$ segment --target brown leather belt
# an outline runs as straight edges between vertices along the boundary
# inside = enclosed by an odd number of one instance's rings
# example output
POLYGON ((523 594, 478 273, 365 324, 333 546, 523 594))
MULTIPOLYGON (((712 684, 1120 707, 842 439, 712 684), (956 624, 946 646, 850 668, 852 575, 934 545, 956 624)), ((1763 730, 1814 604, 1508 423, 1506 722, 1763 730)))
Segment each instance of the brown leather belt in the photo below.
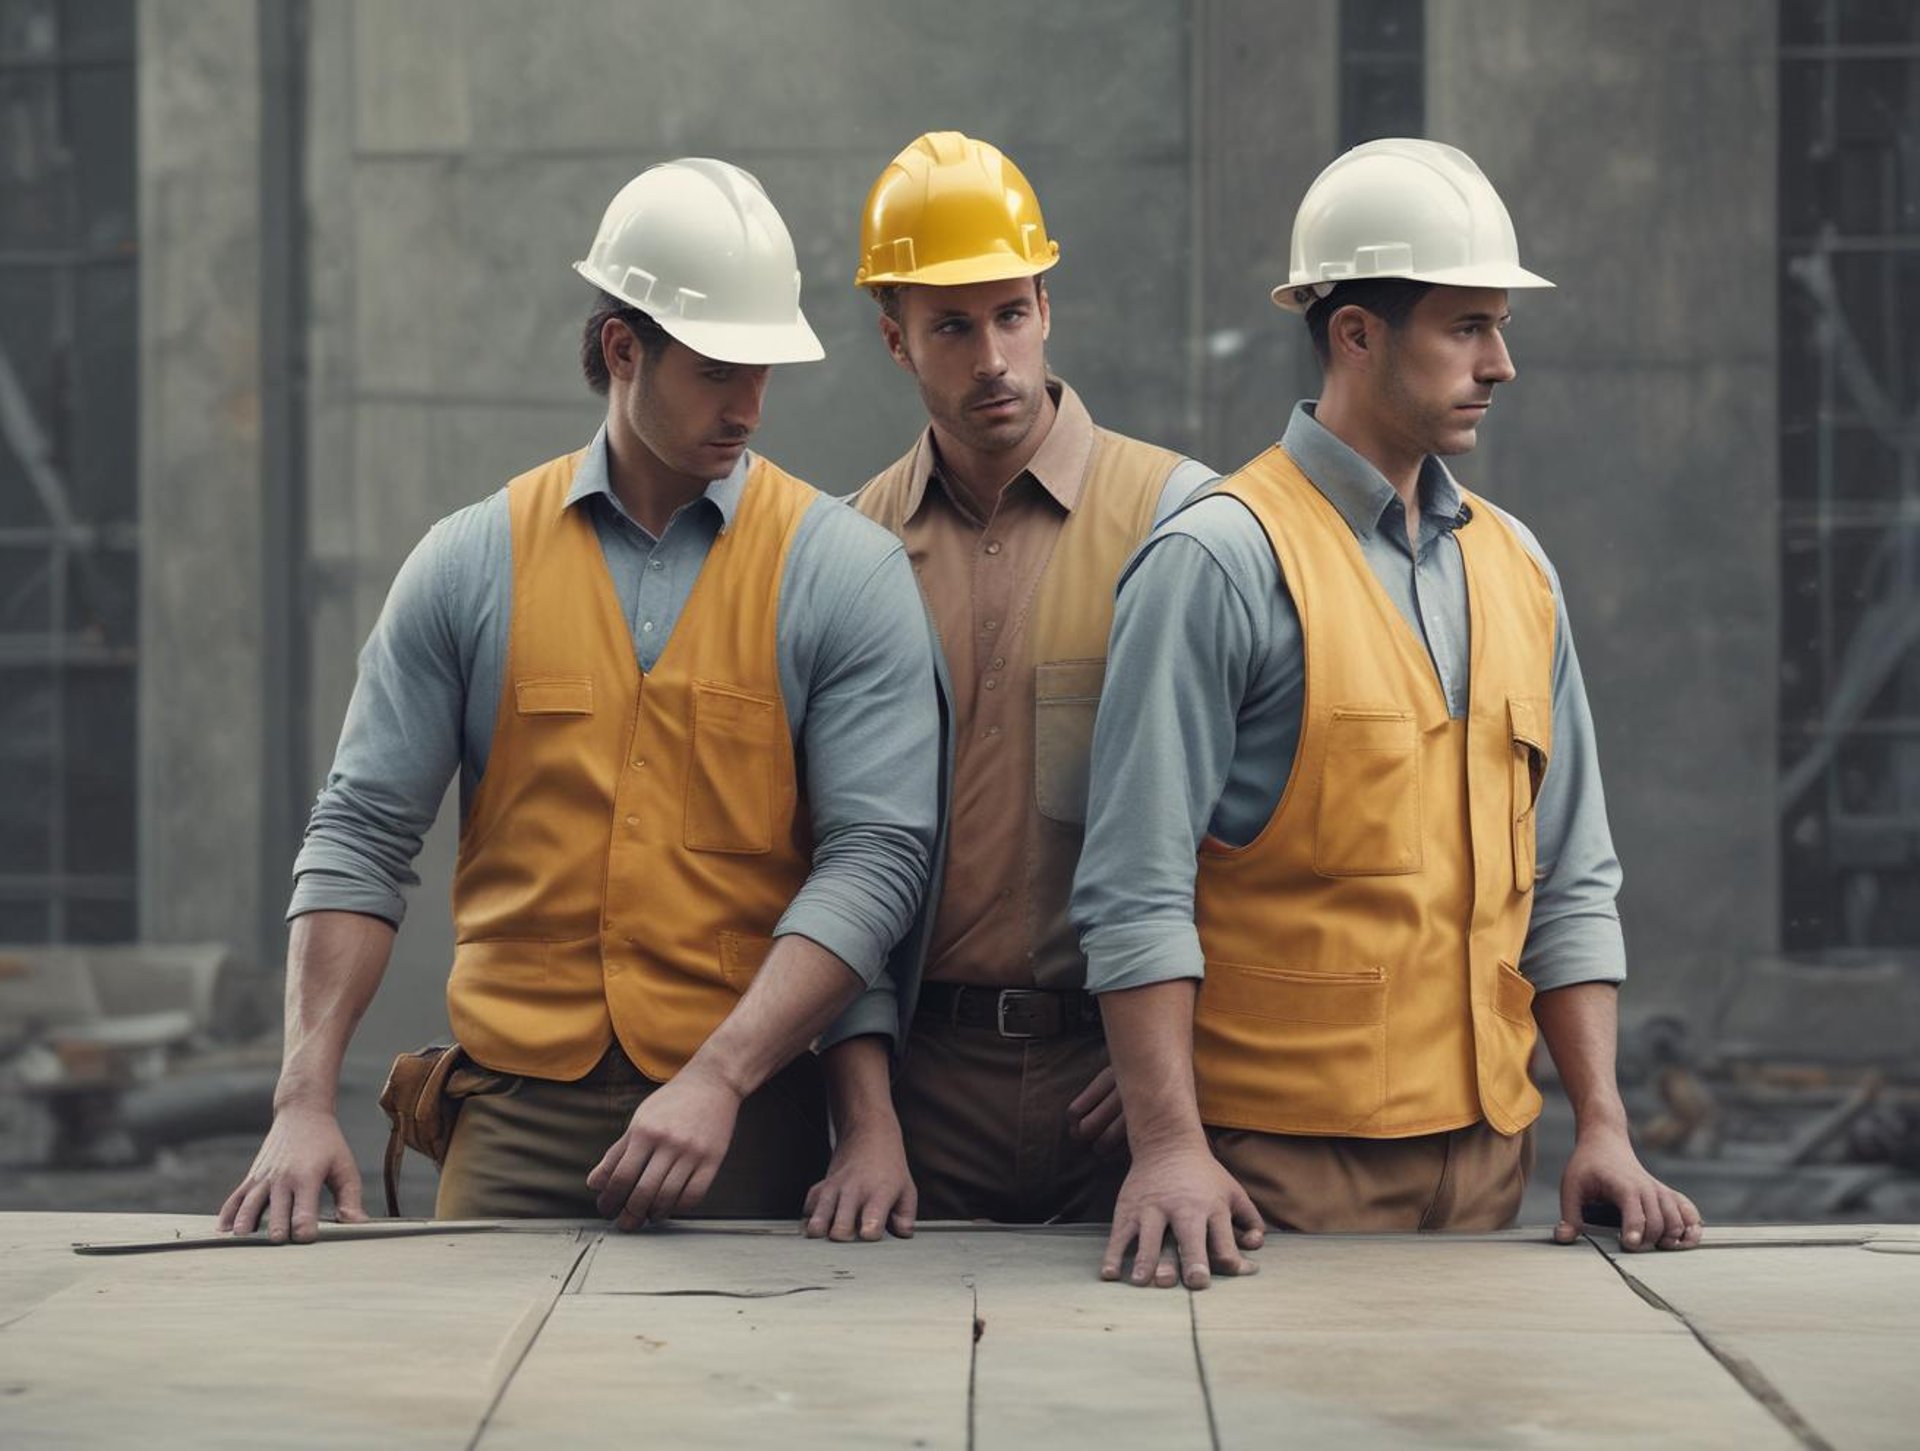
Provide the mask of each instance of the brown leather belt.
POLYGON ((1096 997, 1082 990, 1000 989, 951 983, 927 983, 922 986, 915 1013, 915 1023, 948 1025, 992 1031, 1005 1038, 1023 1040, 1100 1033, 1103 1027, 1096 997))

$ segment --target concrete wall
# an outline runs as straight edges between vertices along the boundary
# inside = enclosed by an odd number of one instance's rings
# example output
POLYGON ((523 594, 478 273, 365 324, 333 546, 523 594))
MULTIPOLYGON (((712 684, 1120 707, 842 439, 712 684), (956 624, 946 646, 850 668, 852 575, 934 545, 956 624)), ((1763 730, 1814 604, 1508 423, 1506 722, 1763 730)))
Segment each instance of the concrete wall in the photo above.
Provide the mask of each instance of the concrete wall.
POLYGON ((139 884, 142 936, 153 941, 219 941, 250 957, 257 947, 261 900, 262 699, 258 169, 260 88, 254 0, 152 0, 138 8, 139 213, 141 218, 140 513, 142 523, 139 884))
POLYGON ((1504 193, 1528 264, 1559 283, 1558 292, 1516 295, 1511 339, 1520 375, 1462 473, 1533 525, 1561 571, 1601 736, 1612 823, 1627 877, 1623 914, 1636 975, 1626 998, 1633 1011, 1703 1009, 1728 972, 1777 944, 1776 731, 1778 648, 1775 206, 1777 94, 1773 7, 1735 0, 1672 6, 1644 0, 1547 7, 1522 0, 1428 0, 1429 134, 1470 151, 1504 193))

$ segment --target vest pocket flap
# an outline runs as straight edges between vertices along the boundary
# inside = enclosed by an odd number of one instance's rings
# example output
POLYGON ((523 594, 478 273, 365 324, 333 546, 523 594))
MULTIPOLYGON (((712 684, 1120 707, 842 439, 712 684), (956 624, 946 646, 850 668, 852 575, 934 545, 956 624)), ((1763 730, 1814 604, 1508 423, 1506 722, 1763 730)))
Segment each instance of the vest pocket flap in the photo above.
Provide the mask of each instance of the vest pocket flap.
POLYGON ((1524 747, 1537 757, 1542 772, 1551 753, 1550 712, 1544 701, 1527 697, 1509 697, 1507 704, 1511 738, 1516 745, 1524 747))
POLYGON ((1082 703, 1097 703, 1104 680, 1106 661, 1104 658, 1046 661, 1035 668, 1035 699, 1040 705, 1082 703))
POLYGON ((1035 668, 1035 801, 1042 815, 1054 821, 1077 826, 1086 822, 1091 748, 1098 703, 1107 664, 1104 659, 1046 661, 1035 668))
POLYGON ((1391 707, 1335 707, 1331 713, 1328 752, 1363 751, 1412 752, 1415 742, 1415 720, 1412 712, 1391 707))
POLYGON ((1532 1025, 1531 1005, 1536 992, 1531 983, 1510 964, 1502 961, 1498 963, 1493 987, 1492 1004, 1496 1013, 1514 1022, 1532 1025))
POLYGON ((591 715, 594 710, 592 677, 587 676, 552 676, 516 680, 514 687, 517 712, 522 715, 591 715))
POLYGON ((719 935, 719 952, 722 975, 729 984, 744 991, 757 974, 773 946, 774 939, 731 931, 722 931, 719 935))
POLYGON ((1275 967, 1260 967, 1208 960, 1201 996, 1209 1009, 1259 1018, 1340 1025, 1373 1025, 1385 1022, 1387 986, 1384 968, 1374 967, 1339 973, 1315 973, 1275 967))

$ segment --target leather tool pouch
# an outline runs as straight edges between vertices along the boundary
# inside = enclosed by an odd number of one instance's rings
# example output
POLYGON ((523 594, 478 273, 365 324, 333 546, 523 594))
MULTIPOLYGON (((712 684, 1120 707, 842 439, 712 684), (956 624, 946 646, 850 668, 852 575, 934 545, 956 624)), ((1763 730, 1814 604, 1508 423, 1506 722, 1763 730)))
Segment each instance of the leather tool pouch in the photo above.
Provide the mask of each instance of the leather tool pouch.
POLYGON ((433 1045, 396 1056, 378 1101, 391 1126, 384 1167, 384 1183, 389 1217, 399 1217, 398 1180, 404 1149, 411 1148, 438 1164, 444 1161, 450 1145, 458 1101, 447 1096, 448 1077, 465 1058, 457 1045, 433 1045))

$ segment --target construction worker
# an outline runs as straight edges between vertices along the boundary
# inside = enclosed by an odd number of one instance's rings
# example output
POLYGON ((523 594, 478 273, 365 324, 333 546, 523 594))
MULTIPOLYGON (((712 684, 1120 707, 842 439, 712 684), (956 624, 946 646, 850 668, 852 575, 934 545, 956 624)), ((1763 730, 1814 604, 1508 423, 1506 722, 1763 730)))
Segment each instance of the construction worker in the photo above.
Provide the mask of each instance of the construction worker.
POLYGON ((849 1041, 830 1061, 844 1134, 834 1171, 814 1197, 808 1232, 878 1235, 883 1217, 902 1233, 918 1213, 931 1219, 1105 1220, 1121 1177, 1123 1132, 1097 1015, 1066 909, 1086 808, 1087 759, 1119 569, 1155 521, 1214 473, 1180 455, 1097 427, 1073 390, 1046 370, 1049 300, 1043 276, 1059 259, 1031 185, 996 147, 952 131, 918 137, 878 177, 866 202, 856 283, 877 298, 879 331, 894 361, 917 383, 930 423, 906 453, 856 494, 853 506, 904 539, 939 640, 951 709, 946 854, 921 958, 896 983, 909 1033, 889 1107, 884 1035, 894 1028, 883 1000, 871 1035, 849 1041))
POLYGON ((448 1082, 459 1109, 436 1203, 439 1217, 604 1215, 624 1229, 697 1206, 716 1215, 793 1215, 828 1161, 822 1088, 805 1046, 873 979, 918 908, 934 840, 938 763, 936 691, 911 573, 897 541, 748 450, 772 366, 823 356, 799 306, 799 274, 786 226, 756 179, 723 161, 690 158, 649 168, 614 197, 579 273, 597 289, 581 344, 586 381, 608 400, 604 425, 584 449, 541 465, 435 526, 403 567, 366 649, 334 764, 295 867, 285 1053, 273 1124, 251 1171, 220 1210, 221 1227, 312 1239, 324 1183, 344 1220, 363 1218, 359 1177, 333 1114, 339 1062, 385 968, 415 853, 454 771, 460 772, 462 829, 452 898, 457 941, 448 1014, 465 1061, 448 1082))
POLYGON ((1557 578, 1535 538, 1510 514, 1458 487, 1441 460, 1471 450, 1496 389, 1516 376, 1505 340, 1509 290, 1552 286, 1521 266, 1507 209, 1470 157, 1432 141, 1389 139, 1360 146, 1331 163, 1307 192, 1293 228, 1290 276, 1273 300, 1304 317, 1325 374, 1320 399, 1297 407, 1280 442, 1156 532, 1123 579, 1095 744, 1088 835, 1072 903, 1111 1040, 1134 1155, 1102 1269, 1114 1279, 1132 1242, 1134 1282, 1207 1284, 1210 1264, 1238 1273, 1266 1224, 1308 1231, 1490 1230, 1511 1223, 1521 1200, 1541 1098, 1527 1071, 1538 1025, 1577 1113, 1578 1143, 1562 1182, 1560 1240, 1575 1237, 1584 1203, 1616 1204, 1627 1247, 1688 1248, 1700 1239, 1698 1211, 1638 1163, 1614 1080, 1616 990, 1626 965, 1615 901, 1620 875, 1604 811, 1594 731, 1557 578), (1182 1267, 1161 1258, 1168 1232, 1182 1267))

